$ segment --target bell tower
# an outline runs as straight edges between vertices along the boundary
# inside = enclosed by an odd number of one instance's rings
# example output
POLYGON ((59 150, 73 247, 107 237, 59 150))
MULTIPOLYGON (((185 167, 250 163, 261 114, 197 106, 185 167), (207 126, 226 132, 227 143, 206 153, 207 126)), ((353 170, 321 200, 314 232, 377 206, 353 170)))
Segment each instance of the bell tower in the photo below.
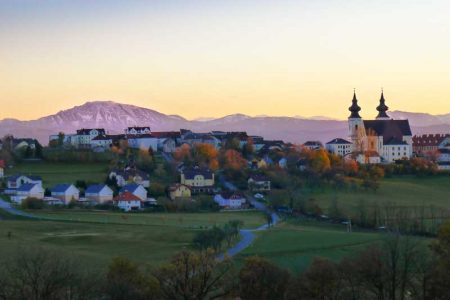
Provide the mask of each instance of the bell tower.
POLYGON ((348 108, 351 113, 348 119, 350 138, 353 145, 353 152, 359 152, 363 151, 363 138, 365 134, 365 130, 363 121, 358 112, 362 110, 358 105, 358 101, 356 97, 356 93, 355 90, 352 101, 352 105, 348 108))
POLYGON ((376 118, 378 120, 388 120, 391 118, 387 115, 386 111, 388 111, 388 106, 386 106, 384 96, 383 89, 381 92, 380 105, 376 108, 378 112, 378 114, 376 118))

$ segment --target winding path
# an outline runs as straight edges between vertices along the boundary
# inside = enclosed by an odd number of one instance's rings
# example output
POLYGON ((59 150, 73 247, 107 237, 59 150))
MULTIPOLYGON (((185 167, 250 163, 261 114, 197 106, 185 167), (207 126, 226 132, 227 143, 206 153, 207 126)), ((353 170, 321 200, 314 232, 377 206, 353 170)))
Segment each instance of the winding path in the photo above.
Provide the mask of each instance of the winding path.
MULTIPOLYGON (((267 230, 269 228, 268 224, 265 224, 255 229, 241 229, 240 232, 241 239, 237 244, 227 250, 223 253, 217 256, 218 261, 222 261, 226 256, 230 257, 234 256, 242 251, 251 245, 254 240, 255 240, 256 236, 255 232, 267 230)), ((280 219, 278 215, 274 212, 272 212, 267 208, 265 204, 259 202, 251 196, 249 198, 250 203, 257 209, 266 213, 271 213, 272 219, 272 226, 276 225, 280 219)), ((221 182, 228 188, 232 188, 229 190, 237 190, 235 186, 231 183, 224 180, 223 177, 220 177, 221 182)))
POLYGON ((8 202, 0 198, 0 209, 4 210, 10 214, 23 217, 32 218, 37 218, 31 214, 25 212, 15 208, 8 202))

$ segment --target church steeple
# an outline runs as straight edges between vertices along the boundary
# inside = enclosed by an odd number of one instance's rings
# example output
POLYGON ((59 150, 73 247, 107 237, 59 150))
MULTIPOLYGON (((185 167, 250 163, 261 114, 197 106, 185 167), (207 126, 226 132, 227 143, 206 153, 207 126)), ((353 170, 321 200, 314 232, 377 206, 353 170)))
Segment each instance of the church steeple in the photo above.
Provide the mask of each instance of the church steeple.
POLYGON ((354 96, 353 94, 352 104, 349 108, 350 113, 351 111, 351 116, 350 114, 349 119, 352 118, 361 118, 360 114, 359 116, 359 111, 361 111, 361 109, 358 105, 358 101, 356 97, 356 93, 354 89, 354 96))
POLYGON ((389 119, 389 117, 386 113, 387 110, 388 112, 388 106, 386 106, 384 96, 383 89, 381 93, 380 103, 378 107, 376 108, 379 113, 378 114, 376 118, 379 119, 389 119))

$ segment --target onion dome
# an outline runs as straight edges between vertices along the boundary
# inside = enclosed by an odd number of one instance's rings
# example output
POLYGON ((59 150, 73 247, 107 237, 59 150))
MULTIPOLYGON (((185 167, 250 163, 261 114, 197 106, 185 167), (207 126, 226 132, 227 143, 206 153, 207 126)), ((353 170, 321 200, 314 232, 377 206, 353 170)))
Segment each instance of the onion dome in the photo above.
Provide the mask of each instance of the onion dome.
POLYGON ((352 105, 349 108, 350 113, 351 111, 351 116, 350 114, 349 118, 361 118, 360 114, 359 116, 359 111, 361 111, 361 109, 358 105, 358 99, 357 101, 355 90, 352 101, 352 105))
POLYGON ((377 119, 380 118, 389 118, 389 117, 386 113, 387 110, 389 109, 387 105, 386 107, 384 96, 382 91, 381 95, 380 102, 379 106, 376 108, 378 112, 377 119))

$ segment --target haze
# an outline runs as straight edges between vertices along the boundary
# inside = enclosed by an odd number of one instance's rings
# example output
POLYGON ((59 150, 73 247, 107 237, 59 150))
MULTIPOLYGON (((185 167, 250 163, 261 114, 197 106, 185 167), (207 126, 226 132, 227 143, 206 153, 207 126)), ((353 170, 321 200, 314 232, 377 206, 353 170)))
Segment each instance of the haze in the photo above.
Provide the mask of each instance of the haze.
POLYGON ((389 108, 396 110, 441 114, 450 112, 450 20, 448 16, 450 5, 447 1, 220 1, 46 1, 2 0, 0 7, 0 118, 33 119, 92 100, 111 100, 151 108, 168 114, 178 114, 191 119, 203 116, 216 117, 238 112, 250 115, 320 115, 346 119, 354 87, 365 117, 373 117, 382 86, 389 108))

